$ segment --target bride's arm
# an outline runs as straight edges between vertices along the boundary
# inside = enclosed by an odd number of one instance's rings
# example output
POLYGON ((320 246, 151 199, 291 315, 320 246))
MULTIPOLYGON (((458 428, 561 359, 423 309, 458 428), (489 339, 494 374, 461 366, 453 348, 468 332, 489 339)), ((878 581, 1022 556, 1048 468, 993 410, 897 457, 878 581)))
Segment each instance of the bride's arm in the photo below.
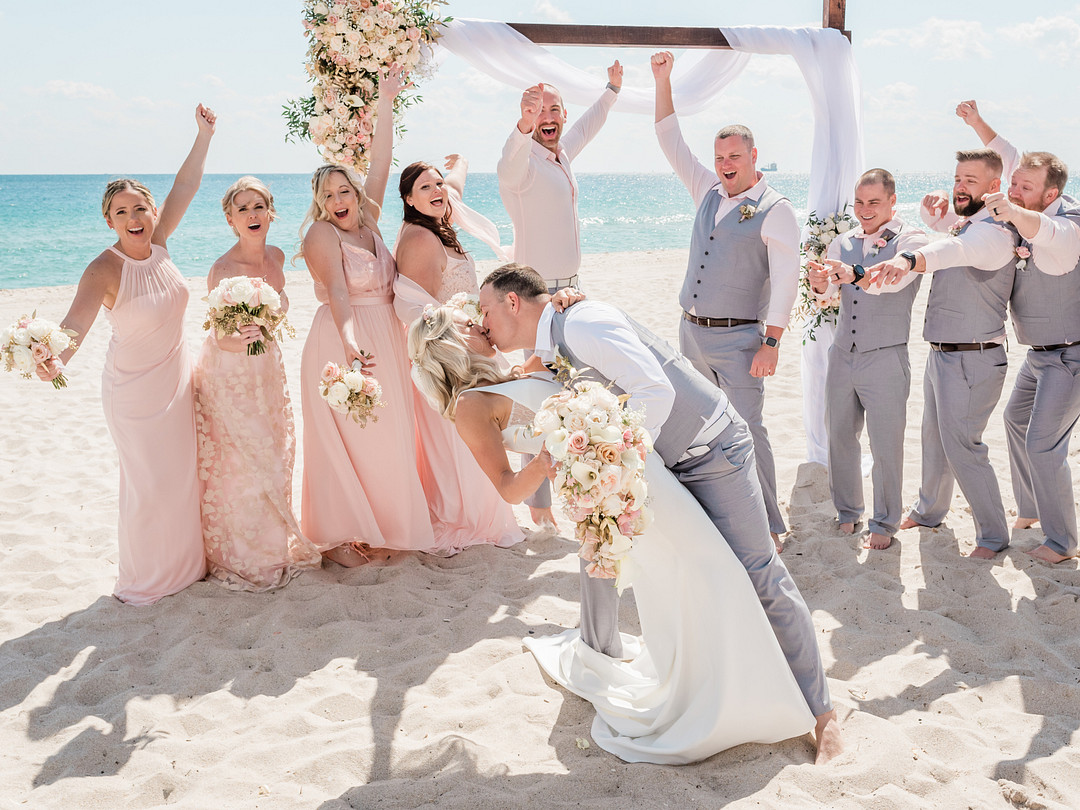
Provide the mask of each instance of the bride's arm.
POLYGON ((519 472, 513 472, 502 442, 502 433, 496 418, 495 408, 503 398, 472 391, 464 394, 459 398, 456 410, 455 423, 458 433, 469 448, 480 467, 489 478, 502 498, 509 503, 520 503, 535 492, 540 483, 546 478, 550 467, 550 456, 545 449, 519 472))

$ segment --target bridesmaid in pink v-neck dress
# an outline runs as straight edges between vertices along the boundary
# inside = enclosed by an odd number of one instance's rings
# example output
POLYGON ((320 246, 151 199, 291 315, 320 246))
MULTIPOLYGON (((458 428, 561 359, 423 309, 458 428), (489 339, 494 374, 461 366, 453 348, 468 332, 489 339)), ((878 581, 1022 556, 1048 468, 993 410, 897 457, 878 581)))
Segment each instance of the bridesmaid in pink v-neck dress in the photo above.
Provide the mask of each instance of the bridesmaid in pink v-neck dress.
MULTIPOLYGON (((199 504, 191 361, 182 330, 188 295, 187 285, 168 255, 166 239, 176 228, 198 188, 215 122, 214 112, 199 106, 195 114, 200 133, 159 213, 148 189, 136 180, 115 180, 106 187, 102 208, 107 224, 117 232, 117 243, 98 256, 86 269, 63 326, 85 336, 102 305, 113 328, 102 379, 102 399, 106 420, 119 456, 119 572, 114 594, 128 604, 147 605, 187 587, 205 575, 199 504)), ((56 377, 75 350, 71 348, 58 361, 39 368, 42 379, 56 377)))

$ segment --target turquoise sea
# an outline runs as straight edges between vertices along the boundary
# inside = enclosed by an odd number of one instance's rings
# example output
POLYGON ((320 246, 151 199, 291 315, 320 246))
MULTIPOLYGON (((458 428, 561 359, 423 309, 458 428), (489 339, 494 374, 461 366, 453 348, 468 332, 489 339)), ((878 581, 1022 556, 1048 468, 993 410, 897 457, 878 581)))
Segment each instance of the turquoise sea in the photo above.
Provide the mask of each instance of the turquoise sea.
MULTIPOLYGON (((100 200, 105 184, 113 177, 101 175, 0 175, 0 289, 75 284, 89 261, 115 240, 100 214, 100 200)), ((695 211, 687 192, 674 174, 578 174, 582 246, 584 253, 687 248, 695 211)), ((179 229, 169 240, 171 256, 185 276, 204 276, 213 261, 232 245, 235 238, 224 221, 219 198, 237 175, 207 175, 179 229)), ((311 200, 308 174, 269 174, 261 176, 274 193, 279 218, 271 228, 270 241, 292 255, 298 242, 298 231, 311 200)), ((499 199, 495 174, 473 173, 467 181, 465 200, 498 225, 505 245, 512 241, 511 225, 499 199)), ((897 175, 899 215, 910 221, 917 221, 917 206, 925 193, 951 185, 950 175, 913 173, 897 175)), ((801 220, 805 219, 809 175, 783 172, 768 174, 770 183, 793 201, 801 220)), ((396 176, 391 178, 381 229, 391 244, 401 218, 396 176)), ((172 184, 172 175, 141 175, 160 204, 172 184)), ((463 241, 478 259, 494 258, 489 248, 465 235, 463 241)), ((1074 180, 1068 190, 1075 195, 1080 189, 1074 180)))

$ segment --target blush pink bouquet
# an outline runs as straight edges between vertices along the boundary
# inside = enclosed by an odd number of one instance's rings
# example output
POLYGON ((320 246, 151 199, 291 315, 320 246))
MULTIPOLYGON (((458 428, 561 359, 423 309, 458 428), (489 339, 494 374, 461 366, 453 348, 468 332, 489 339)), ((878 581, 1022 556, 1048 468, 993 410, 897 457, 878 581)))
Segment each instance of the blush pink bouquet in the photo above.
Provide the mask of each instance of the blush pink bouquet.
POLYGON ((362 364, 357 360, 349 367, 332 362, 327 363, 322 372, 320 384, 320 393, 330 407, 337 412, 346 414, 363 427, 366 427, 368 420, 377 421, 379 416, 373 411, 378 407, 385 407, 382 397, 382 388, 374 376, 362 373, 362 364))
MULTIPOLYGON (((0 351, 7 371, 16 370, 26 378, 31 378, 36 367, 46 363, 68 349, 76 345, 73 339, 76 335, 74 331, 61 328, 58 323, 36 317, 36 312, 28 316, 24 315, 8 327, 0 331, 0 351)), ((62 372, 51 381, 56 389, 67 386, 67 378, 62 372)))
MULTIPOLYGON (((287 321, 278 292, 265 279, 243 276, 237 276, 222 280, 205 299, 210 304, 204 329, 214 329, 219 338, 235 333, 240 326, 254 323, 259 326, 265 340, 274 341, 283 329, 293 338, 295 333, 287 321)), ((247 346, 247 355, 262 355, 266 350, 263 340, 257 340, 247 346)))

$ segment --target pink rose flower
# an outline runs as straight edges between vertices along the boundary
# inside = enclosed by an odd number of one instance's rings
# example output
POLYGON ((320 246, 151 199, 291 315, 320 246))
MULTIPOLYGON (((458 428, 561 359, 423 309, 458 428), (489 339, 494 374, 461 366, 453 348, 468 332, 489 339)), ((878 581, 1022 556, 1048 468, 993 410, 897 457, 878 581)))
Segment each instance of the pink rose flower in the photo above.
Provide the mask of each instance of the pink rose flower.
POLYGON ((886 247, 887 241, 883 238, 878 238, 873 243, 876 248, 880 249, 886 247))
POLYGON ((35 342, 30 345, 31 352, 35 365, 40 364, 52 357, 52 352, 46 344, 35 342))
POLYGON ((322 371, 321 378, 322 381, 328 383, 341 375, 341 371, 337 364, 333 362, 328 362, 322 371))
POLYGON ((589 448, 589 439, 588 434, 584 431, 579 430, 572 433, 569 438, 568 443, 568 452, 580 455, 584 453, 589 448))
POLYGON ((1018 258, 1025 259, 1030 258, 1032 252, 1025 246, 1021 245, 1015 249, 1015 253, 1018 258))
POLYGON ((411 27, 406 30, 406 35, 409 40, 414 42, 420 39, 421 33, 419 29, 415 27, 411 27))

